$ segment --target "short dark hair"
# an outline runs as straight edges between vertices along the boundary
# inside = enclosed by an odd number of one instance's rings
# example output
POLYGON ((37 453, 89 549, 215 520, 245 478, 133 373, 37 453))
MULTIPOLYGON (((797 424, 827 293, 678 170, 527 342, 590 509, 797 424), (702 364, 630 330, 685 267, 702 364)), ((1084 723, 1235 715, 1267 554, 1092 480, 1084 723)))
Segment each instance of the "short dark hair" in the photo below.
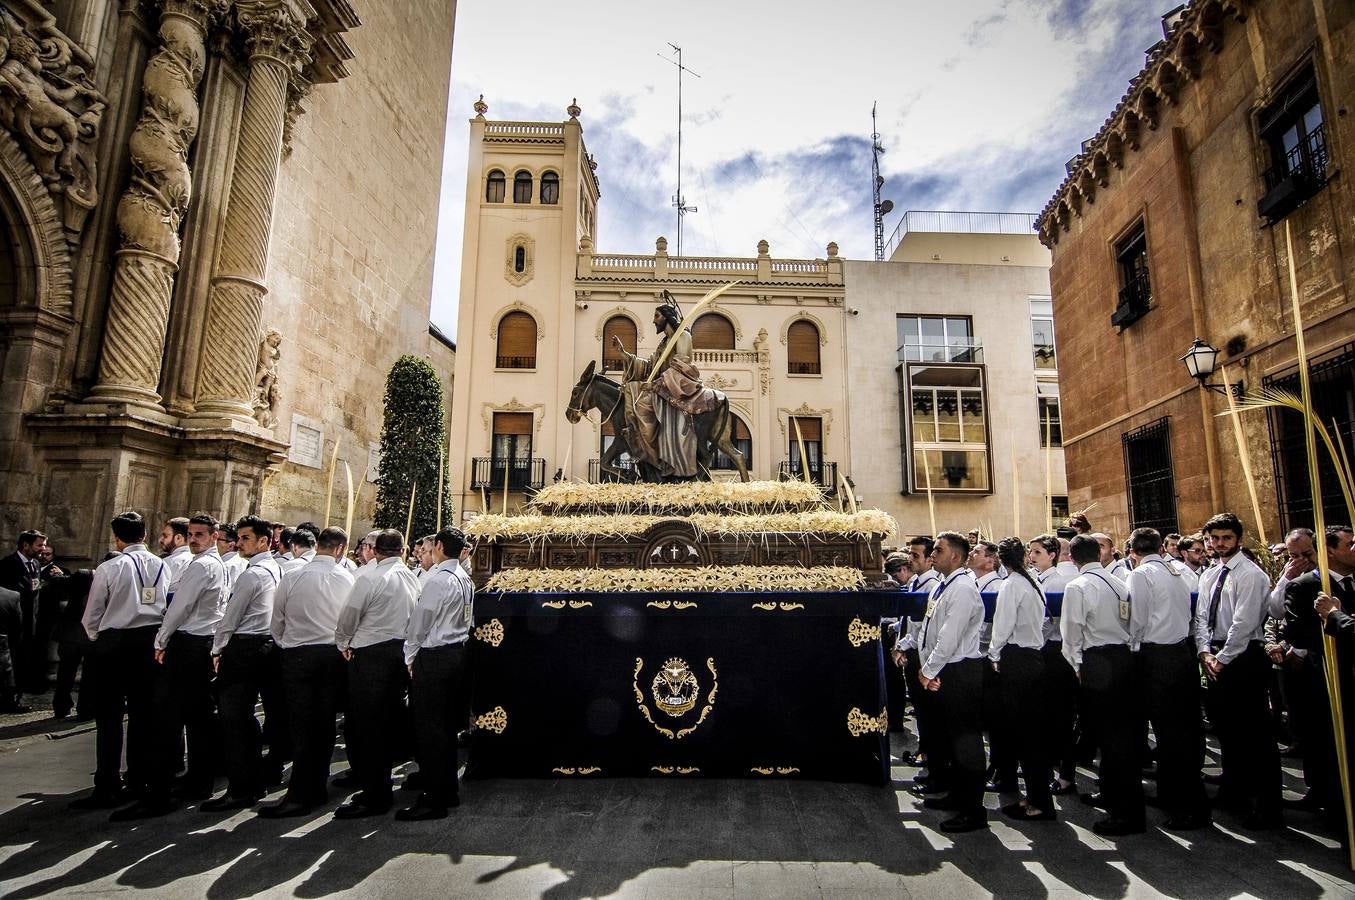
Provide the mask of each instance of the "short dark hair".
POLYGON ((1341 533, 1355 533, 1351 525, 1332 525, 1325 528, 1326 544, 1329 549, 1334 549, 1338 546, 1341 533))
POLYGON ((1285 536, 1285 542, 1296 536, 1302 537, 1306 537, 1311 540, 1315 540, 1315 533, 1312 529, 1304 527, 1299 527, 1290 530, 1285 536))
POLYGON ((1143 527, 1134 530, 1129 537, 1131 552, 1140 555, 1148 555, 1160 552, 1163 542, 1160 534, 1155 528, 1143 527))
POLYGON ((173 533, 186 539, 188 535, 188 526, 190 521, 187 517, 179 516, 168 519, 164 524, 171 529, 173 533))
POLYGON ((1088 533, 1092 531, 1092 527, 1088 518, 1085 512, 1077 512, 1068 517, 1067 524, 1079 533, 1088 533))
POLYGON ((999 558, 999 545, 993 541, 985 540, 980 540, 975 544, 975 549, 982 549, 986 554, 995 558, 999 558))
POLYGON ((1065 539, 1070 539, 1079 533, 1076 528, 1069 526, 1061 526, 1055 529, 1055 534, 1058 538, 1065 539))
POLYGON ((217 530, 222 533, 226 541, 231 542, 235 542, 239 539, 235 524, 227 522, 218 523, 217 530))
POLYGON ((290 527, 284 527, 279 537, 279 543, 284 546, 290 547, 297 529, 290 527))
POLYGON ((934 538, 929 535, 918 535, 909 540, 909 547, 920 545, 924 546, 924 555, 930 555, 934 548, 935 542, 934 538))
POLYGON ((1179 538, 1178 545, 1178 552, 1184 552, 1192 549, 1199 541, 1195 536, 1186 535, 1179 538))
POLYGON ((971 547, 967 537, 954 531, 943 531, 936 536, 937 543, 944 540, 951 549, 959 551, 962 559, 968 558, 971 547))
POLYGON ((321 532, 321 530, 314 522, 306 521, 295 526, 295 530, 309 532, 312 536, 317 538, 321 532))
POLYGON ((322 551, 332 551, 348 543, 348 536, 345 530, 336 526, 330 526, 321 531, 318 538, 318 548, 322 551))
POLYGON ((309 530, 302 528, 298 528, 293 532, 291 544, 294 548, 313 549, 317 541, 316 535, 309 530))
POLYGON ((31 545, 41 538, 45 539, 46 535, 40 531, 34 530, 26 530, 18 535, 16 542, 16 550, 26 545, 31 545))
POLYGON ((128 511, 119 514, 112 519, 110 525, 114 535, 121 541, 125 543, 139 543, 145 540, 146 526, 143 517, 135 511, 128 511))
POLYGON ((1164 544, 1169 541, 1174 540, 1181 541, 1182 535, 1178 533, 1173 532, 1167 534, 1163 536, 1163 540, 1164 544))
POLYGON ((246 515, 238 520, 235 525, 237 532, 247 529, 251 530, 256 538, 262 536, 271 534, 272 522, 256 515, 246 515))
POLYGON ((188 521, 189 525, 205 525, 209 530, 214 531, 218 528, 218 523, 216 519, 210 515, 204 513, 200 513, 191 517, 188 521))
POLYGON ((887 574, 893 574, 905 568, 910 564, 908 558, 905 554, 898 552, 892 552, 886 558, 884 564, 884 572, 887 574))
POLYGON ((1059 542, 1059 538, 1053 534, 1045 533, 1032 538, 1028 543, 1038 545, 1047 552, 1057 558, 1061 553, 1061 546, 1059 542))
POLYGON ((378 531, 374 544, 374 550, 384 557, 395 556, 403 550, 405 545, 404 536, 397 530, 388 528, 378 531))
POLYGON ((1099 561, 1100 556, 1101 543, 1088 535, 1078 535, 1070 540, 1070 554, 1074 563, 1080 566, 1099 561))
POLYGON ((1231 512, 1217 513, 1206 521, 1202 529, 1202 533, 1207 535, 1213 531, 1232 531, 1240 541, 1244 534, 1243 524, 1238 516, 1231 512))
POLYGON ((457 558, 469 543, 464 533, 459 529, 452 527, 447 527, 436 533, 432 538, 441 547, 444 554, 450 558, 457 558))

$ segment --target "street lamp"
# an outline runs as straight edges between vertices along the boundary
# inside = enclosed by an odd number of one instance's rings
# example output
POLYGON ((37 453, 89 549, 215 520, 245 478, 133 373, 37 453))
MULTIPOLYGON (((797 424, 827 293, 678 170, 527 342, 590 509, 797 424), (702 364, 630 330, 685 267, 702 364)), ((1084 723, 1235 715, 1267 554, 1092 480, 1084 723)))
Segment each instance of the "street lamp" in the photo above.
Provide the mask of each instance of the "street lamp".
POLYGON ((1230 385, 1215 384, 1208 382, 1208 378, 1214 374, 1219 350, 1199 338, 1195 338, 1187 351, 1181 358, 1191 376, 1203 388, 1222 394, 1230 389, 1236 397, 1241 397, 1243 392, 1243 383, 1239 381, 1230 385))

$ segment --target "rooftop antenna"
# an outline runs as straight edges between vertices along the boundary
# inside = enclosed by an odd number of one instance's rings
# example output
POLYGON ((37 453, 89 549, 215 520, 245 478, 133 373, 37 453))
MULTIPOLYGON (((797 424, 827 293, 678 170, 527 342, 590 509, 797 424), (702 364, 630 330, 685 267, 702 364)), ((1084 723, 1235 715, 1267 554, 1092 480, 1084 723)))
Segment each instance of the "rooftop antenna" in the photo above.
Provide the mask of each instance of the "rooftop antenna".
POLYGON ((874 228, 875 261, 884 261, 884 237, 883 216, 892 211, 894 205, 891 200, 881 200, 881 189, 885 180, 881 175, 879 162, 884 150, 876 121, 876 103, 872 104, 872 185, 874 228))
POLYGON ((684 66, 682 59, 683 49, 679 46, 670 42, 667 44, 672 48, 678 58, 675 64, 672 60, 665 60, 676 66, 678 73, 678 109, 677 154, 677 188, 671 204, 677 211, 676 255, 681 256, 682 250, 683 220, 686 214, 698 212, 698 207, 686 205, 681 186, 682 170, 681 166, 682 144, 682 86, 684 73, 689 73, 696 77, 701 78, 699 74, 684 66))

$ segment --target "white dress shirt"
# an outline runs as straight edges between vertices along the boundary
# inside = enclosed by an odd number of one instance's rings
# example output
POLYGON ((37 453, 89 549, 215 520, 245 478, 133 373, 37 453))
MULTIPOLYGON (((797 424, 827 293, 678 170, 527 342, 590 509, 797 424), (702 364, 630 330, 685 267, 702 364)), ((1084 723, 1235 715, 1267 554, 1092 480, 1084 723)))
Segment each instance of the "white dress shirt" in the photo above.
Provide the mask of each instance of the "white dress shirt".
POLYGON ((1008 645, 1040 650, 1044 645, 1043 626, 1045 615, 1045 597, 1027 579, 1018 574, 1004 580, 998 594, 992 624, 992 638, 988 651, 989 659, 999 662, 1002 649, 1008 645))
POLYGON ((1180 574, 1191 592, 1196 592, 1198 585, 1198 575, 1186 564, 1182 561, 1174 558, 1164 557, 1167 564, 1180 574))
MULTIPOLYGON (((1044 571, 1033 574, 1043 594, 1062 593, 1071 579, 1076 576, 1064 571, 1062 562, 1060 564, 1044 571)), ((1046 615, 1043 625, 1043 635, 1046 642, 1062 640, 1061 635, 1059 617, 1050 616, 1046 615)))
POLYGON ((194 557, 187 544, 176 548, 171 552, 163 557, 162 561, 166 567, 166 576, 168 580, 170 594, 174 593, 177 581, 194 557))
POLYGON ((211 637, 225 610, 224 567, 215 546, 193 557, 177 579, 174 594, 155 640, 156 650, 164 650, 175 631, 199 637, 211 637))
POLYGON ((270 631, 275 644, 283 649, 309 645, 324 644, 333 645, 341 611, 354 586, 354 577, 331 556, 317 555, 307 564, 283 578, 274 596, 270 631))
MULTIPOLYGON (((985 593, 995 593, 999 592, 1004 576, 997 571, 993 571, 976 578, 976 584, 981 595, 985 593)), ((985 618, 980 627, 980 647, 986 654, 991 641, 993 623, 985 618)))
POLYGON ((1080 670, 1085 650, 1096 647, 1119 644, 1128 646, 1139 615, 1136 605, 1131 603, 1128 628, 1121 618, 1121 602, 1129 600, 1129 591, 1125 583, 1111 574, 1098 561, 1081 566, 1081 574, 1065 587, 1061 619, 1062 653, 1075 670, 1080 670))
POLYGON ((229 597, 239 576, 247 568, 248 560, 240 555, 237 551, 231 550, 220 557, 224 568, 224 576, 223 597, 229 597))
POLYGON ((921 672, 927 679, 935 678, 946 665, 959 660, 980 658, 979 633, 984 614, 984 608, 973 576, 966 570, 957 570, 943 581, 939 581, 932 589, 928 603, 928 616, 924 618, 920 644, 921 672))
POLYGON ((1137 564, 1132 559, 1132 557, 1125 557, 1114 562, 1109 568, 1109 573, 1124 581, 1126 582, 1131 572, 1137 568, 1137 564))
POLYGON ((1132 602, 1141 608, 1142 615, 1134 619, 1138 629, 1132 635, 1135 650, 1143 643, 1165 645, 1177 644, 1190 636, 1192 628, 1190 608, 1191 586, 1180 572, 1159 554, 1152 554, 1143 558, 1128 575, 1127 586, 1132 602))
POLYGON ((358 569, 357 565, 353 560, 346 556, 339 562, 341 566, 351 573, 355 573, 358 569))
POLYGON ((413 572, 396 556, 380 561, 375 567, 364 567, 355 577, 354 586, 340 615, 335 634, 336 644, 340 650, 357 649, 387 641, 407 638, 410 619, 419 596, 419 585, 413 572))
POLYGON ((473 623, 473 582, 456 560, 450 559, 434 566, 424 583, 414 613, 411 617, 404 647, 405 663, 411 666, 420 650, 462 643, 467 639, 473 623))
POLYGON ((1283 621, 1285 613, 1285 592, 1290 580, 1282 573, 1277 580, 1274 587, 1268 595, 1266 608, 1269 616, 1283 621))
MULTIPOLYGON (((905 617, 901 623, 899 638, 896 642, 895 649, 902 651, 918 648, 920 644, 919 639, 923 626, 923 621, 915 621, 910 618, 905 617)), ((916 574, 911 577, 904 590, 910 593, 930 592, 940 581, 940 576, 935 570, 930 568, 922 573, 916 574)))
POLYGON ((126 629, 160 624, 163 619, 167 604, 169 574, 162 560, 150 553, 143 542, 127 546, 119 555, 100 564, 95 570, 82 623, 91 640, 96 640, 99 632, 111 629, 126 629), (152 593, 143 598, 143 589, 151 589, 152 593), (143 602, 148 597, 152 602, 143 602))
POLYGON ((269 635, 274 598, 281 576, 278 564, 269 553, 265 552, 250 558, 246 569, 237 580, 225 612, 217 627, 212 650, 213 655, 220 655, 234 635, 269 635))
POLYGON ((316 550, 309 550, 304 552, 299 556, 292 556, 279 563, 280 572, 284 576, 302 569, 316 557, 316 550))
POLYGON ((1210 652, 1213 644, 1222 642, 1223 647, 1214 654, 1219 662, 1226 665, 1242 653, 1250 641, 1263 639, 1267 602, 1271 587, 1269 576, 1239 551, 1223 564, 1206 569, 1200 578, 1194 624, 1194 636, 1198 653, 1210 652), (1212 622, 1210 614, 1216 587, 1222 578, 1217 613, 1212 622))

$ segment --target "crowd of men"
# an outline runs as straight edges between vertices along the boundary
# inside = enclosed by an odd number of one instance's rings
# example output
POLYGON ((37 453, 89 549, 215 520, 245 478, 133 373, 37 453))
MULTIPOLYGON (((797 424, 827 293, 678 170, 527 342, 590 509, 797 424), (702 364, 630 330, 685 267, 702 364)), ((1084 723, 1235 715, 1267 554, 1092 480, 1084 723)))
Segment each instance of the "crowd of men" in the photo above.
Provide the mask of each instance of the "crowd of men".
POLYGON ((111 821, 129 821, 165 815, 189 801, 205 812, 222 813, 252 808, 268 819, 307 815, 326 802, 340 714, 350 770, 334 782, 356 790, 334 813, 342 819, 384 815, 394 807, 393 769, 412 757, 417 766, 401 787, 421 789, 416 801, 394 813, 400 821, 442 818, 459 803, 457 747, 468 717, 466 642, 472 625, 473 586, 464 564, 472 551, 463 532, 450 527, 421 539, 407 556, 404 536, 392 529, 373 531, 351 551, 344 529, 304 523, 292 528, 251 515, 229 524, 207 515, 171 518, 161 528, 158 554, 147 548, 147 524, 139 514, 126 511, 110 521, 113 551, 95 569, 67 573, 50 566, 50 545, 39 532, 24 532, 14 555, 0 563, 0 711, 24 710, 20 695, 45 690, 51 640, 60 644, 54 715, 95 719, 97 735, 94 791, 70 804, 76 810, 112 810, 111 821), (280 801, 259 805, 290 764, 285 793, 280 801), (81 675, 78 705, 70 697, 77 670, 81 675), (226 792, 214 796, 223 776, 226 792))
POLYGON ((1208 519, 1199 534, 1185 537, 1138 527, 1121 548, 1078 515, 1055 534, 992 541, 950 531, 912 538, 907 550, 886 557, 886 572, 903 590, 926 595, 925 613, 895 622, 885 633, 904 678, 890 685, 892 723, 899 724, 905 691, 916 719, 920 747, 907 761, 920 768, 912 789, 928 808, 950 812, 939 828, 960 833, 987 827, 984 792, 1010 796, 1001 813, 1015 820, 1053 821, 1057 816, 1055 796, 1077 794, 1077 768, 1099 759, 1096 790, 1080 794, 1081 801, 1107 811, 1093 831, 1111 838, 1145 831, 1148 805, 1163 809, 1167 830, 1187 831, 1208 826, 1217 810, 1227 811, 1246 829, 1278 828, 1287 804, 1316 813, 1345 840, 1345 815, 1324 661, 1323 631, 1334 637, 1342 684, 1355 682, 1355 611, 1355 553, 1351 526, 1328 527, 1325 536, 1331 591, 1324 593, 1311 529, 1296 529, 1271 551, 1284 569, 1274 583, 1252 550, 1243 546, 1244 528, 1237 516, 1226 512, 1208 519), (1301 756, 1307 793, 1293 804, 1282 800, 1280 729, 1291 739, 1286 753, 1301 756), (1219 744, 1221 775, 1203 775, 1206 729, 1211 729, 1219 744), (1144 780, 1156 781, 1155 796, 1145 796, 1144 780))

